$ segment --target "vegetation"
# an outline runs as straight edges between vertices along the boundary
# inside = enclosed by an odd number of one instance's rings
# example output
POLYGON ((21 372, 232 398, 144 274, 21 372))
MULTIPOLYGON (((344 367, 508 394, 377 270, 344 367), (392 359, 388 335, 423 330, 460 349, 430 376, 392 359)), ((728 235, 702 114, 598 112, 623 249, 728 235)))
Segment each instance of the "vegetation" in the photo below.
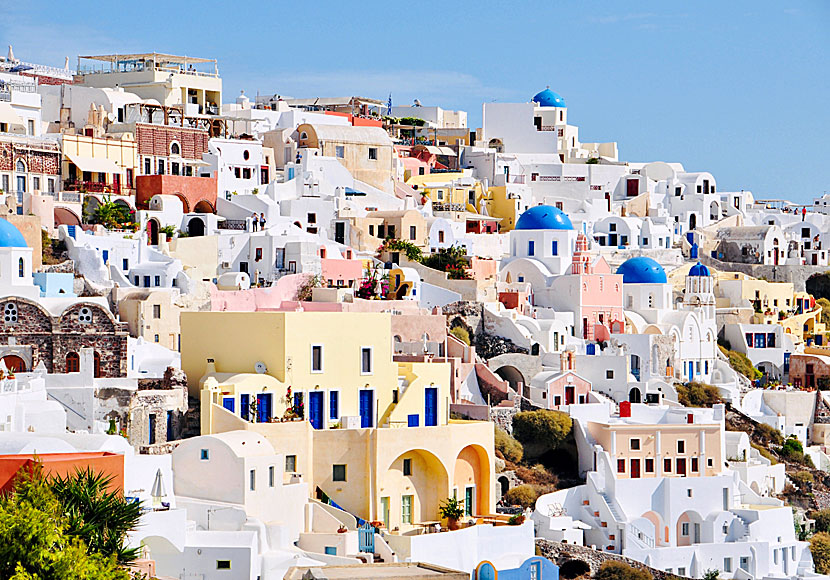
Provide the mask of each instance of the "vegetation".
POLYGON ((597 158, 592 157, 587 159, 586 164, 599 164, 600 160, 601 159, 597 158))
POLYGON ((41 229, 42 255, 42 263, 45 265, 52 265, 60 263, 65 259, 63 255, 66 250, 66 246, 65 242, 58 240, 53 240, 45 229, 41 229))
POLYGON ((504 497, 505 502, 510 505, 518 505, 524 508, 533 507, 539 495, 534 486, 528 484, 524 484, 512 488, 507 491, 504 497))
POLYGON ((464 510, 463 501, 453 497, 450 497, 439 504, 439 511, 442 518, 458 520, 464 516, 464 510))
POLYGON ((717 580, 719 577, 720 571, 716 569, 709 569, 705 571, 704 570, 703 579, 704 580, 717 580))
POLYGON ((810 549, 816 572, 820 574, 830 574, 830 534, 825 532, 821 532, 813 535, 810 541, 810 549))
POLYGON ((398 124, 403 125, 407 125, 420 127, 425 125, 426 121, 422 119, 415 117, 404 117, 398 119, 398 124))
POLYGON ((826 325, 830 325, 830 301, 826 298, 818 298, 815 303, 822 308, 821 322, 826 325))
POLYGON ((804 465, 811 468, 815 468, 810 457, 804 454, 802 444, 793 436, 789 436, 784 442, 780 450, 780 454, 785 460, 804 465))
POLYGON ((826 508, 818 511, 814 511, 808 514, 811 519, 815 520, 815 531, 827 533, 830 532, 830 508, 826 508))
POLYGON ((450 279, 470 279, 467 269, 468 265, 466 258, 466 248, 458 246, 454 246, 447 248, 440 248, 437 252, 423 258, 421 261, 425 266, 447 273, 450 279))
POLYGON ((422 254, 421 249, 410 241, 395 239, 385 239, 382 245, 378 249, 378 256, 384 251, 395 252, 403 252, 409 261, 418 262, 422 261, 422 254))
POLYGON ((722 352, 727 356, 730 366, 737 372, 741 373, 749 379, 754 381, 762 377, 763 373, 754 367, 749 359, 745 354, 735 351, 726 349, 722 346, 720 346, 722 352))
POLYGON ((645 570, 635 568, 623 562, 612 560, 606 560, 600 567, 598 571, 594 576, 595 580, 652 580, 652 575, 645 570))
POLYGON ((676 388, 679 403, 687 407, 711 407, 715 404, 722 402, 718 389, 714 386, 698 382, 691 382, 684 385, 678 385, 676 388))
POLYGON ((309 301, 312 299, 313 289, 316 288, 322 287, 323 283, 323 280, 321 276, 316 274, 306 278, 306 279, 300 286, 297 291, 297 300, 301 302, 305 301, 309 301))
POLYGON ((759 451, 760 455, 770 461, 772 465, 779 463, 778 459, 766 448, 759 445, 751 441, 751 446, 755 449, 759 451))
POLYGON ((572 580, 586 575, 590 573, 590 567, 588 563, 582 560, 574 559, 565 561, 560 567, 559 576, 560 580, 572 580))
POLYGON ((172 238, 175 234, 178 228, 172 225, 168 225, 163 227, 159 228, 159 234, 165 234, 168 238, 172 238))
POLYGON ((504 459, 513 463, 518 463, 522 460, 523 454, 523 449, 520 443, 503 429, 495 425, 495 449, 501 454, 504 459))
POLYGON ((519 513, 511 516, 508 520, 508 525, 520 525, 524 523, 526 518, 523 514, 519 513))
POLYGON ((756 434, 761 438, 762 442, 777 445, 782 445, 784 440, 781 431, 772 426, 764 423, 758 423, 756 430, 756 434))
MULTIPOLYGON (((123 546, 123 533, 118 539, 114 536, 123 529, 122 525, 134 525, 137 518, 118 519, 119 531, 113 531, 110 537, 113 541, 97 547, 85 545, 84 538, 99 538, 105 533, 100 520, 86 525, 74 515, 86 515, 81 505, 70 506, 62 505, 66 496, 58 497, 53 487, 44 477, 41 464, 37 464, 29 471, 24 470, 18 477, 12 492, 0 498, 0 577, 15 580, 34 580, 44 578, 52 580, 125 580, 129 578, 128 572, 119 567, 115 553, 106 553, 113 546, 123 546)), ((92 495, 87 505, 94 503, 97 511, 101 506, 101 495, 92 495)), ((121 518, 125 513, 122 505, 110 504, 118 513, 116 517, 121 518)), ((75 490, 79 492, 93 492, 81 481, 75 490)), ((119 496, 120 502, 126 506, 125 501, 119 496)))
POLYGON ((90 219, 91 223, 102 225, 109 229, 135 229, 134 212, 126 204, 111 201, 111 197, 107 196, 102 203, 95 208, 90 219))
POLYGON ((513 419, 513 427, 514 437, 523 445, 525 457, 538 457, 547 451, 555 449, 561 445, 572 431, 572 420, 567 414, 559 411, 543 410, 516 413, 513 419))
POLYGON ((791 478, 800 486, 798 487, 803 487, 814 482, 814 478, 812 473, 808 471, 803 470, 792 474, 791 478))
POLYGON ((464 328, 460 326, 456 326, 450 330, 450 334, 468 346, 470 346, 471 342, 469 332, 464 328))

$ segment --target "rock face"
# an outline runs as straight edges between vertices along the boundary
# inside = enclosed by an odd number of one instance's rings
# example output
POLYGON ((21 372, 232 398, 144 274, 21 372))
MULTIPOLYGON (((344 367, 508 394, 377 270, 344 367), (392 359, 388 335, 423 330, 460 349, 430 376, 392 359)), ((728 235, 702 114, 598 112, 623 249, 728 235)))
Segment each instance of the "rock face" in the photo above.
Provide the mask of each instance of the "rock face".
POLYGON ((467 330, 470 335, 472 344, 476 349, 476 354, 484 360, 503 354, 514 353, 528 354, 528 349, 516 345, 508 339, 488 333, 484 324, 484 307, 482 303, 465 301, 460 301, 445 306, 442 310, 447 319, 447 323, 450 328, 461 327, 467 330))
POLYGON ((510 434, 512 435, 513 425, 512 427, 513 418, 518 411, 518 408, 514 407, 492 407, 490 410, 490 420, 510 434))
POLYGON ((592 549, 588 547, 550 541, 536 538, 536 544, 537 550, 540 555, 560 566, 567 562, 574 560, 585 562, 590 568, 591 576, 595 575, 604 561, 612 560, 618 561, 648 572, 657 580, 667 580, 679 578, 677 576, 661 570, 654 569, 634 560, 614 554, 592 549))

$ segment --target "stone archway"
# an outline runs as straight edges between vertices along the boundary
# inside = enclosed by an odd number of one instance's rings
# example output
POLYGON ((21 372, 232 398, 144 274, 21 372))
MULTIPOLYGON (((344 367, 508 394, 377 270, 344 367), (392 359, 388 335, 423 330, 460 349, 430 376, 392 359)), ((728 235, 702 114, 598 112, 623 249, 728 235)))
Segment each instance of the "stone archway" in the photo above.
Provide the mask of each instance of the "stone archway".
POLYGON ((206 200, 200 200, 195 206, 193 210, 195 213, 210 214, 215 213, 213 206, 206 200))
POLYGON ((69 225, 80 226, 82 222, 81 218, 73 211, 64 207, 54 207, 54 221, 55 227, 62 225, 69 225))
POLYGON ((511 389, 518 393, 523 395, 524 391, 523 387, 529 385, 522 373, 515 366, 506 365, 499 368, 494 371, 498 376, 507 381, 511 389))

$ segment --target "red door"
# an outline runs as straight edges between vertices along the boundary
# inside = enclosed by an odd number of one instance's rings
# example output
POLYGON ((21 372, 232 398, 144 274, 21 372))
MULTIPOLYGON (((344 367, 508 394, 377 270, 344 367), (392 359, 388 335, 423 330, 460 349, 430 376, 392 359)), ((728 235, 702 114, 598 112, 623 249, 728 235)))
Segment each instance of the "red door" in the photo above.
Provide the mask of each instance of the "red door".
POLYGON ((6 355, 2 360, 5 365, 7 370, 12 373, 17 372, 26 372, 26 366, 25 362, 21 357, 14 355, 6 355))
POLYGON ((677 458, 676 463, 677 467, 676 471, 679 476, 686 476, 686 458, 677 458))
POLYGON ((640 471, 640 459, 631 459, 631 478, 641 478, 640 471))
POLYGON ((639 195, 639 183, 637 179, 630 179, 626 181, 627 193, 626 191, 627 197, 635 197, 639 195))
POLYGON ((566 386, 565 391, 565 404, 570 405, 575 403, 575 386, 566 386))

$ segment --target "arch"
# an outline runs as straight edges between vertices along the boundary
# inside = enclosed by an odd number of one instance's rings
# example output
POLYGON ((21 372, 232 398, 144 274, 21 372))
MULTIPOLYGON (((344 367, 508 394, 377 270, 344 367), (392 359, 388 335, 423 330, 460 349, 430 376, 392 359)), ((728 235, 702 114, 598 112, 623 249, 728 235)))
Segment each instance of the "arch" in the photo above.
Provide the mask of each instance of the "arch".
POLYGON ((27 169, 26 164, 23 159, 18 158, 15 165, 15 168, 18 173, 26 173, 27 169))
POLYGON ((656 512, 651 510, 644 513, 641 517, 651 522, 655 530, 655 545, 669 545, 669 531, 668 526, 665 526, 662 516, 656 512))
POLYGON ((21 278, 25 277, 25 261, 23 257, 20 257, 18 261, 18 277, 21 278))
POLYGON ((193 209, 193 213, 211 214, 215 213, 215 209, 212 203, 207 200, 198 200, 193 209))
POLYGON ((3 357, 2 361, 5 365, 7 370, 10 372, 27 372, 27 366, 25 360, 19 356, 14 354, 10 354, 3 357))
POLYGON ((54 207, 54 219, 55 227, 62 225, 69 225, 80 226, 82 222, 81 218, 71 209, 64 207, 54 207))
POLYGON ((176 141, 172 141, 170 145, 170 154, 174 156, 180 156, 181 152, 181 148, 180 144, 176 141))
POLYGON ((150 245, 158 245, 159 237, 160 224, 156 218, 150 218, 147 223, 147 232, 148 240, 150 245))
POLYGON ((200 237, 205 235, 205 225, 204 221, 200 218, 192 218, 188 223, 188 235, 191 237, 200 237))
POLYGON ((696 214, 692 213, 691 213, 689 217, 689 230, 691 231, 695 229, 696 227, 696 218, 697 220, 696 214))
POLYGON ((182 204, 183 213, 190 213, 190 207, 191 209, 190 203, 186 196, 180 192, 174 192, 173 196, 174 195, 181 200, 182 204))
POLYGON ((757 481, 752 481, 750 485, 751 490, 760 496, 761 492, 760 487, 757 481))
POLYGON ((488 148, 494 148, 498 153, 503 153, 504 149, 504 145, 502 140, 498 138, 492 138, 488 144, 488 148))
POLYGON ((640 389, 638 387, 634 387, 630 389, 628 397, 628 401, 632 403, 642 403, 642 397, 640 389))
POLYGON ((80 372, 80 355, 76 352, 71 352, 66 355, 65 362, 65 372, 69 373, 76 372, 80 372))
POLYGON ((502 475, 498 477, 499 489, 500 498, 504 496, 510 488, 510 481, 506 476, 502 475))
MULTIPOLYGON (((382 474, 380 488, 405 490, 401 495, 412 495, 411 520, 413 524, 422 521, 430 521, 439 519, 439 505, 450 493, 449 476, 447 469, 437 456, 425 449, 411 449, 397 456, 382 474), (403 466, 405 458, 409 460, 410 475, 404 475, 403 466)), ((390 498, 389 522, 392 527, 400 524, 402 532, 409 528, 402 521, 402 496, 394 497, 390 498)))
POLYGON ((94 369, 94 378, 100 378, 104 375, 102 373, 101 362, 101 357, 99 351, 94 351, 93 355, 94 369))
POLYGON ((515 366, 509 365, 505 365, 494 371, 497 375, 508 382, 510 387, 516 392, 523 395, 523 386, 529 384, 522 373, 515 366))
POLYGON ((457 455, 453 472, 452 487, 458 490, 459 499, 465 501, 465 512, 469 515, 476 515, 489 513, 491 500, 490 494, 492 493, 490 481, 489 456, 482 446, 471 444, 463 448, 457 455), (468 488, 471 488, 473 505, 467 507, 466 502, 468 488))
POLYGON ((717 201, 712 201, 710 205, 710 220, 714 221, 718 221, 720 217, 720 207, 717 201))
POLYGON ((693 510, 687 510, 681 514, 677 521, 676 528, 676 546, 686 546, 701 543, 702 537, 702 527, 703 519, 697 511, 693 510))

